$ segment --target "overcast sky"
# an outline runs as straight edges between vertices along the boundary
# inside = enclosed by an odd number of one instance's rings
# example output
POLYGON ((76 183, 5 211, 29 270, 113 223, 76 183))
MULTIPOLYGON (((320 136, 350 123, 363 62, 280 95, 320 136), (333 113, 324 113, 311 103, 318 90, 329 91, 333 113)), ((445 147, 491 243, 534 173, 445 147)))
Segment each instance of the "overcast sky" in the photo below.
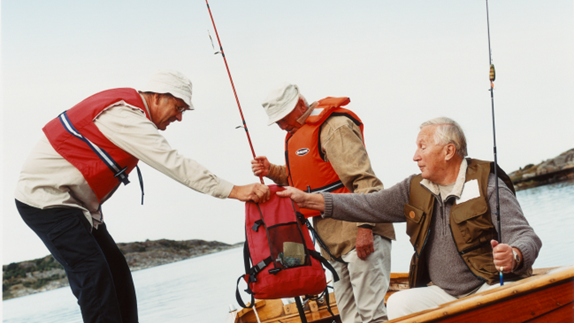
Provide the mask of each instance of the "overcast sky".
MULTIPOLYGON (((388 188, 419 169, 412 160, 419 124, 431 118, 445 115, 458 121, 466 132, 470 157, 493 160, 492 119, 488 77, 489 65, 485 0, 354 1, 262 1, 212 0, 210 4, 257 155, 267 155, 273 163, 283 163, 283 132, 276 126, 266 126, 266 116, 261 105, 269 90, 284 81, 296 83, 310 102, 329 96, 350 96, 350 108, 364 120, 366 145, 375 171, 388 188)), ((251 153, 243 130, 235 128, 241 120, 221 55, 214 55, 208 32, 218 46, 204 0, 136 1, 51 1, 3 0, 1 8, 2 117, 2 204, 3 264, 46 256, 48 251, 32 231, 23 223, 14 205, 13 192, 24 160, 42 134, 41 128, 54 117, 90 95, 112 87, 142 87, 153 72, 161 67, 179 70, 193 81, 195 111, 186 113, 182 123, 172 124, 164 134, 172 146, 184 155, 197 160, 219 176, 239 185, 258 181, 250 172, 251 153)), ((492 56, 497 72, 494 92, 498 162, 508 173, 530 163, 538 163, 574 147, 574 3, 570 0, 541 1, 493 0, 489 1, 492 56)), ((108 229, 117 242, 168 239, 204 239, 235 243, 244 240, 244 203, 232 200, 221 200, 192 191, 143 164, 146 197, 144 206, 140 206, 140 189, 137 183, 121 188, 103 207, 108 229)), ((399 243, 409 243, 399 231, 399 243)))

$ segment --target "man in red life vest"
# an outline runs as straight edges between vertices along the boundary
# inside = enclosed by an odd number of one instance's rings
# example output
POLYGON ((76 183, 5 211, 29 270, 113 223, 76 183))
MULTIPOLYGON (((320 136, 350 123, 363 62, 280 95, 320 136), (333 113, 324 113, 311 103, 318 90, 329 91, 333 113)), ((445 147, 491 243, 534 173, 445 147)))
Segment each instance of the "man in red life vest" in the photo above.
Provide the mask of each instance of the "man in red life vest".
POLYGON ((191 100, 192 85, 188 78, 176 71, 160 70, 151 79, 145 88, 139 91, 131 88, 110 89, 93 95, 58 116, 43 128, 44 135, 31 153, 23 167, 15 194, 17 207, 24 221, 41 239, 57 261, 61 263, 66 271, 70 286, 80 305, 84 322, 113 322, 138 323, 136 296, 130 270, 123 255, 108 232, 102 216, 101 206, 121 184, 129 184, 128 175, 140 160, 194 190, 220 198, 230 198, 246 201, 266 202, 270 194, 268 187, 261 184, 238 186, 218 177, 192 159, 179 155, 159 132, 164 130, 173 122, 182 120, 184 110, 194 110, 191 100))
MULTIPOLYGON (((309 106, 296 85, 286 84, 279 88, 271 91, 263 106, 269 117, 269 125, 277 123, 281 129, 287 131, 285 142, 285 154, 286 158, 284 166, 271 164, 265 156, 258 156, 252 162, 252 169, 255 175, 266 176, 281 185, 289 185, 308 192, 359 193, 367 193, 383 189, 383 184, 375 175, 363 142, 363 124, 356 114, 342 107, 351 102, 347 97, 337 98, 329 97, 313 103, 309 106)), ((330 260, 340 277, 339 281, 334 284, 336 300, 343 323, 376 322, 386 321, 387 317, 384 301, 390 279, 390 263, 391 239, 395 238, 392 224, 353 223, 321 218, 320 213, 309 209, 300 209, 306 217, 313 217, 315 228, 327 248, 322 250, 323 256, 330 260)))

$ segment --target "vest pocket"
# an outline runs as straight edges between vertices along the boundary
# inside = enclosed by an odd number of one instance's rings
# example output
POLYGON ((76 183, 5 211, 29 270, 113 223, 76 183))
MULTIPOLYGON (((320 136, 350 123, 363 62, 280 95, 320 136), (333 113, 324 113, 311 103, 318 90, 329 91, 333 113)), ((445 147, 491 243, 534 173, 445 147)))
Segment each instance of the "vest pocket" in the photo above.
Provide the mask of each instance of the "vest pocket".
POLYGON ((406 220, 406 232, 409 237, 411 242, 414 247, 418 249, 416 242, 420 234, 422 227, 420 223, 423 218, 424 218, 425 214, 422 210, 415 207, 409 204, 404 204, 404 213, 406 220))
POLYGON ((492 255, 492 250, 489 245, 472 251, 464 255, 463 254, 463 258, 473 273, 478 276, 486 280, 490 283, 496 281, 497 277, 497 270, 494 265, 492 255))
MULTIPOLYGON (((484 199, 473 199, 462 204, 453 206, 451 209, 450 215, 459 230, 452 230, 456 238, 457 234, 462 240, 468 244, 475 244, 479 242, 480 237, 490 232, 493 227, 491 222, 488 205, 486 203, 484 199)), ((465 246, 458 250, 463 250, 469 246, 465 246)))

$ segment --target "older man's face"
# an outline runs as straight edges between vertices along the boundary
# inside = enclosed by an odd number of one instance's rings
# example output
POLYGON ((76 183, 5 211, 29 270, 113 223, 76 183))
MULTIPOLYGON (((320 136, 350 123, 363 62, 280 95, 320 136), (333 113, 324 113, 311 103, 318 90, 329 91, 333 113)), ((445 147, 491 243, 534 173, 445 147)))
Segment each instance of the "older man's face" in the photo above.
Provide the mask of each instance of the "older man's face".
POLYGON ((183 111, 188 108, 186 103, 181 99, 171 96, 164 95, 162 96, 154 97, 154 100, 150 109, 151 116, 153 121, 159 130, 164 130, 173 122, 178 121, 182 121, 183 115, 183 111))
POLYGON ((441 183, 446 170, 446 166, 445 159, 446 155, 445 146, 435 144, 434 135, 437 126, 425 126, 419 133, 416 141, 417 149, 413 158, 413 159, 417 164, 421 172, 422 177, 435 183, 441 183))
POLYGON ((307 107, 304 101, 300 99, 297 104, 293 111, 286 116, 280 120, 276 122, 281 129, 293 134, 303 126, 297 120, 307 111, 307 107))

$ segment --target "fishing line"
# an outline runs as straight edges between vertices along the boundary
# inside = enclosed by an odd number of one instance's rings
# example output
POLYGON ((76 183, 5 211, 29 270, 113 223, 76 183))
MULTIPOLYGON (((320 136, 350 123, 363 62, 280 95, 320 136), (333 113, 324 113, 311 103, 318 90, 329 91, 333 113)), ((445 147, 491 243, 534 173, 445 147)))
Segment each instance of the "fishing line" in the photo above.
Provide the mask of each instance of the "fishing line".
MULTIPOLYGON (((490 36, 489 17, 488 0, 486 0, 487 26, 490 70, 489 73, 490 87, 489 91, 490 91, 491 102, 492 116, 493 138, 494 167, 495 182, 496 202, 496 212, 498 232, 498 242, 502 244, 501 232, 500 209, 498 175, 497 150, 496 142, 495 121, 494 96, 494 91, 495 69, 494 64, 492 64, 492 60, 491 47, 490 36)), ((503 286, 503 277, 502 266, 499 273, 500 277, 500 285, 503 286)))
MULTIPOLYGON (((206 3, 211 20, 218 43, 219 47, 219 51, 213 54, 216 54, 220 53, 224 61, 226 68, 231 84, 234 94, 239 110, 243 125, 236 128, 244 128, 248 141, 252 154, 253 158, 257 157, 256 156, 247 126, 238 97, 234 84, 228 65, 221 43, 214 20, 212 14, 208 1, 206 0, 206 3)), ((259 176, 261 184, 265 184, 261 175, 259 176)), ((212 43, 213 48, 213 41, 210 34, 209 35, 212 43)))

